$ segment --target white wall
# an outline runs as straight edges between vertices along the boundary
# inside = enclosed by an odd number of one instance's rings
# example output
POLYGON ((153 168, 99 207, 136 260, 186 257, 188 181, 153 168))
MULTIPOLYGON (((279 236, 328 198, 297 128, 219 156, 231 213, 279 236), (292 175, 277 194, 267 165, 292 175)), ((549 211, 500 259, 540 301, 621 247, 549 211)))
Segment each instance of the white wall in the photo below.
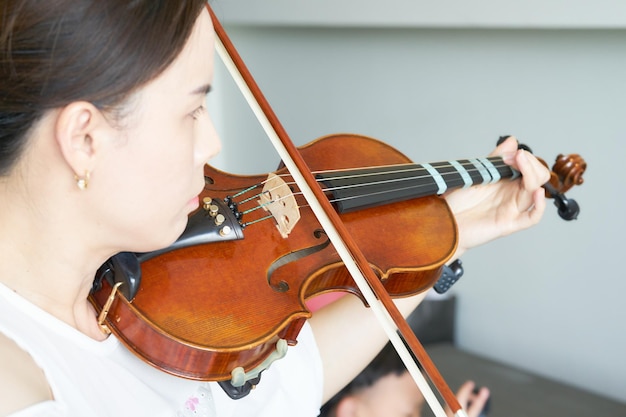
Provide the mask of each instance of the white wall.
MULTIPOLYGON (((499 134, 515 134, 551 164, 558 153, 580 153, 590 165, 583 185, 567 193, 581 204, 581 217, 573 223, 560 220, 551 205, 540 226, 480 248, 465 256, 466 274, 454 289, 459 296, 459 343, 465 349, 626 402, 626 306, 622 299, 626 286, 622 263, 626 200, 622 192, 626 183, 623 160, 626 154, 626 29, 587 29, 588 25, 602 28, 602 18, 589 23, 583 17, 603 15, 608 27, 623 26, 626 15, 606 6, 607 13, 584 13, 584 2, 547 2, 560 7, 565 3, 581 6, 582 10, 563 25, 571 29, 479 29, 474 26, 490 26, 476 17, 471 26, 458 22, 437 28, 362 24, 334 26, 241 23, 234 16, 247 15, 248 7, 230 7, 247 3, 253 11, 259 0, 213 2, 215 11, 231 18, 225 20, 229 34, 295 143, 303 144, 324 134, 347 131, 369 135, 386 141, 418 162, 479 156, 490 152, 499 134)), ((235 173, 267 172, 274 169, 278 159, 224 72, 218 72, 212 106, 216 123, 225 142, 223 153, 214 164, 235 173)), ((317 2, 321 9, 350 2, 317 2)), ((546 27, 559 27, 548 15, 546 27)), ((303 6, 311 2, 291 2, 303 6)))
POLYGON ((619 0, 477 0, 470 2, 463 0, 309 0, 209 0, 214 9, 226 23, 241 25, 293 25, 395 27, 403 26, 414 27, 439 27, 510 27, 609 28, 624 27, 626 20, 626 4, 619 0))

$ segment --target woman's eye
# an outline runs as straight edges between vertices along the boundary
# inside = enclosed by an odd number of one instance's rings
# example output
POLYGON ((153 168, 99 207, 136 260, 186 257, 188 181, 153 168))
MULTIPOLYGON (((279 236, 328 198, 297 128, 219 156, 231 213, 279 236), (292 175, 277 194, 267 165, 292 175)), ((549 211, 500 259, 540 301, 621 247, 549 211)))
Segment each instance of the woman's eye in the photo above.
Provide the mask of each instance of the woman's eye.
POLYGON ((192 118, 194 119, 198 119, 205 111, 206 110, 204 106, 200 106, 191 113, 192 118))

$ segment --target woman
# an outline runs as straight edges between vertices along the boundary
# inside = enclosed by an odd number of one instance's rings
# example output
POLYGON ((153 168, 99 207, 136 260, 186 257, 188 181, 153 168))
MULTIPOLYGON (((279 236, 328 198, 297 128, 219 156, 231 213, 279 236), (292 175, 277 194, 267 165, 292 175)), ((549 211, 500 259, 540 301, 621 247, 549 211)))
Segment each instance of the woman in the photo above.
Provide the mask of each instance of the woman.
MULTIPOLYGON (((119 251, 148 251, 167 246, 183 232, 189 213, 198 207, 198 195, 203 187, 203 165, 220 150, 220 143, 204 106, 213 76, 214 34, 203 0, 176 2, 164 0, 56 0, 42 5, 32 0, 0 0, 0 176, 0 345, 0 415, 25 416, 143 415, 158 416, 191 415, 316 415, 320 405, 354 377, 385 344, 385 336, 360 302, 349 296, 319 312, 301 332, 298 345, 267 371, 257 390, 242 400, 232 401, 215 385, 179 379, 145 365, 110 336, 102 334, 87 298, 96 270, 108 258, 119 251), (348 342, 357 336, 364 347, 353 353, 348 342), (354 324, 350 333, 341 325, 346 319, 354 324)), ((515 152, 515 140, 509 140, 496 151, 510 153, 510 162, 523 173, 523 180, 453 193, 448 198, 461 228, 459 255, 466 249, 539 222, 545 206, 540 185, 548 179, 547 170, 525 152, 515 152)), ((419 303, 421 295, 397 303, 406 314, 419 303)))

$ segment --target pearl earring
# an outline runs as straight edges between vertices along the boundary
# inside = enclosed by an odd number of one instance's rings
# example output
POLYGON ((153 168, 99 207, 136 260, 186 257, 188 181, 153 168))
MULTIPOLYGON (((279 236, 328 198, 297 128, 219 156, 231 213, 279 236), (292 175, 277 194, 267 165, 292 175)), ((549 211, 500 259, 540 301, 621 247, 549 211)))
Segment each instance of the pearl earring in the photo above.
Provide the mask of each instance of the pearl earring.
POLYGON ((77 186, 80 190, 84 190, 88 188, 90 175, 89 171, 86 170, 84 176, 82 177, 75 175, 76 184, 77 186))

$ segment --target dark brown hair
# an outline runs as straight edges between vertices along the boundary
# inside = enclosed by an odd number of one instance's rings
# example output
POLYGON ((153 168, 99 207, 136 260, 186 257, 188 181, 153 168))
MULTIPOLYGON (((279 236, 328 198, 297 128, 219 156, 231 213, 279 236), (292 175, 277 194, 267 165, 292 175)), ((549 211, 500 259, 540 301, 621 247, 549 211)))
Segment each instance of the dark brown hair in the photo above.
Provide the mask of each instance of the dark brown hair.
POLYGON ((25 145, 28 131, 46 111, 64 106, 76 100, 89 101, 102 110, 113 110, 139 88, 160 74, 176 57, 182 49, 206 0, 51 0, 44 2, 36 0, 0 0, 0 175, 6 175, 18 158, 25 145))

